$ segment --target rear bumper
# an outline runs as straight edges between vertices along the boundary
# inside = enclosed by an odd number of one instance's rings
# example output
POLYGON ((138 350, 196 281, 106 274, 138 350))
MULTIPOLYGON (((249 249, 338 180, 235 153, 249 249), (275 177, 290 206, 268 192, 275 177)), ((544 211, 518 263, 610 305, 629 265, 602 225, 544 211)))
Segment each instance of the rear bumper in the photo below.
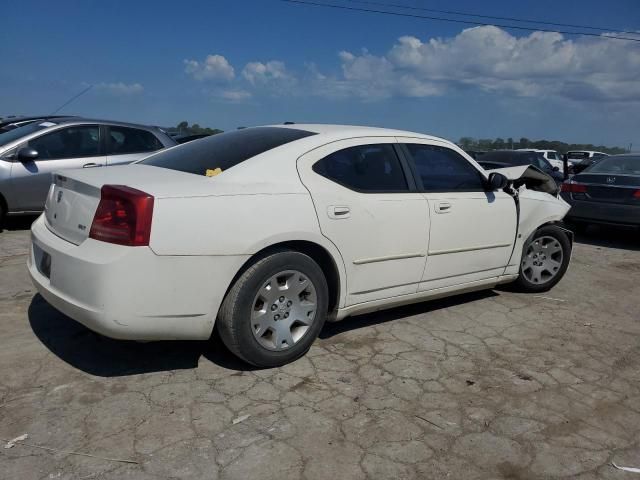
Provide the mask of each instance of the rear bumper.
POLYGON ((33 282, 40 294, 55 308, 92 330, 112 338, 134 340, 202 340, 210 337, 218 310, 228 286, 236 272, 246 260, 246 256, 158 256, 146 247, 125 247, 88 239, 76 246, 50 232, 41 216, 32 226, 30 254, 28 260, 28 269, 33 282), (50 256, 50 269, 43 268, 41 260, 45 254, 50 256))
POLYGON ((640 206, 592 202, 588 202, 572 199, 568 193, 562 193, 562 197, 572 206, 566 217, 569 220, 581 221, 615 225, 640 226, 640 206))

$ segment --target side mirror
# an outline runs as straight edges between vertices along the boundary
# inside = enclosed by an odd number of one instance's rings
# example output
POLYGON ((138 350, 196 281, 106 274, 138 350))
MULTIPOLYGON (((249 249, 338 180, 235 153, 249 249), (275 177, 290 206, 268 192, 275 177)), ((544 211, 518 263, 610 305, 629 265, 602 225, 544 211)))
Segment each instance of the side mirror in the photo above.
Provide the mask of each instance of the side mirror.
POLYGON ((558 172, 560 170, 559 167, 555 166, 554 165, 553 170, 554 172, 558 172))
POLYGON ((508 178, 501 173, 493 172, 488 176, 487 186, 491 191, 500 190, 504 189, 508 184, 508 178))
POLYGON ((17 159, 20 161, 32 161, 38 158, 39 154, 38 151, 32 148, 28 147, 24 147, 17 151, 17 159))

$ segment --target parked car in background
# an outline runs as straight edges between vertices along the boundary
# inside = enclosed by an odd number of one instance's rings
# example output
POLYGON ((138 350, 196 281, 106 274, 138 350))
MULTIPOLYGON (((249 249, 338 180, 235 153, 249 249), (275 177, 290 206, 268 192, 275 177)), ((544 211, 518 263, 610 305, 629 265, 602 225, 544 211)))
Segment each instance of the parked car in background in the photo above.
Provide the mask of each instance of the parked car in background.
POLYGON ((0 118, 0 133, 6 132, 27 124, 39 121, 53 120, 63 118, 71 118, 71 116, 53 115, 45 115, 41 116, 9 116, 0 118))
POLYGON ((559 186, 564 180, 564 176, 557 167, 551 165, 544 157, 541 152, 530 150, 497 150, 488 152, 476 161, 483 167, 488 170, 524 165, 532 165, 538 168, 552 177, 559 186))
POLYGON ((351 315, 514 282, 525 292, 547 291, 564 276, 571 254, 571 234, 559 224, 570 206, 549 192, 548 182, 538 189, 541 173, 527 165, 489 174, 454 144, 438 138, 410 132, 362 127, 299 124, 249 128, 223 133, 160 152, 127 167, 75 170, 56 176, 44 213, 32 226, 32 247, 28 262, 29 273, 42 296, 56 308, 95 331, 114 338, 145 340, 210 338, 214 327, 230 351, 249 363, 266 368, 284 364, 306 353, 328 318, 335 321, 351 315), (534 182, 513 198, 508 181, 528 185, 531 177, 534 182), (519 216, 517 204, 527 213, 519 216))
POLYGON ((158 150, 176 145, 176 142, 158 128, 126 123, 71 117, 63 117, 30 123, 0 134, 0 220, 5 214, 12 215, 38 213, 42 211, 52 179, 52 173, 70 168, 95 167, 129 163, 140 159, 158 150))
POLYGON ((465 154, 466 153, 472 158, 476 160, 477 160, 485 154, 487 153, 487 151, 481 150, 465 150, 465 154))
POLYGON ((536 152, 541 153, 546 160, 554 167, 557 167, 560 172, 564 173, 564 164, 563 160, 557 151, 553 150, 535 149, 519 149, 516 151, 523 151, 536 152))
POLYGON ((608 154, 600 152, 590 151, 569 151, 566 155, 570 173, 576 174, 581 172, 601 159, 609 156, 608 154))
POLYGON ((582 225, 593 223, 620 225, 640 227, 640 154, 625 154, 621 155, 606 156, 565 182, 561 188, 561 196, 572 206, 567 218, 575 224, 582 225))
POLYGON ((593 151, 584 151, 586 150, 577 151, 575 150, 566 152, 566 157, 569 164, 573 164, 582 162, 582 161, 595 158, 598 159, 609 155, 603 152, 593 151))

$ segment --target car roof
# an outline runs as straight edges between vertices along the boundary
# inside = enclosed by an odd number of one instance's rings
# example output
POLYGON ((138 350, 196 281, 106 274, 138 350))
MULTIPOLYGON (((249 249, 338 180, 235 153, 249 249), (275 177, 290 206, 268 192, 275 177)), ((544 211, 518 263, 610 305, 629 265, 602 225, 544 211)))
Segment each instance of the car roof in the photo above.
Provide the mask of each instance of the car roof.
POLYGON ((150 125, 132 123, 113 120, 98 119, 83 117, 76 117, 70 116, 68 117, 63 117, 51 119, 52 123, 59 125, 66 124, 89 123, 96 124, 104 124, 136 128, 143 128, 161 130, 159 127, 150 125))
POLYGON ((415 132, 378 127, 349 125, 331 124, 319 124, 289 123, 282 125, 268 125, 272 127, 289 128, 308 131, 318 134, 333 135, 345 137, 380 136, 390 136, 413 137, 429 140, 434 140, 452 143, 448 140, 438 137, 415 132))

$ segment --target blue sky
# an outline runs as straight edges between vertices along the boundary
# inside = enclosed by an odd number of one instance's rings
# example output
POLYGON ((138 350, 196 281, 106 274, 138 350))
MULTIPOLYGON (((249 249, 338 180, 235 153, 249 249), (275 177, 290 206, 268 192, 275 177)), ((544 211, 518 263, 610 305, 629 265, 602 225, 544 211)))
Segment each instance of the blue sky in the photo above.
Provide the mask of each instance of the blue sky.
MULTIPOLYGON (((227 130, 246 125, 299 121, 364 124, 409 129, 457 140, 460 136, 547 139, 624 146, 640 147, 640 43, 518 31, 485 27, 468 30, 471 26, 294 5, 273 0, 161 1, 4 1, 1 8, 3 21, 0 31, 0 114, 40 114, 50 112, 88 85, 95 87, 62 112, 170 126, 182 120, 227 130)), ((640 31, 640 3, 636 0, 593 1, 589 0, 484 1, 460 0, 396 0, 389 3, 616 28, 622 30, 640 31)), ((359 6, 347 0, 330 1, 359 6)))

